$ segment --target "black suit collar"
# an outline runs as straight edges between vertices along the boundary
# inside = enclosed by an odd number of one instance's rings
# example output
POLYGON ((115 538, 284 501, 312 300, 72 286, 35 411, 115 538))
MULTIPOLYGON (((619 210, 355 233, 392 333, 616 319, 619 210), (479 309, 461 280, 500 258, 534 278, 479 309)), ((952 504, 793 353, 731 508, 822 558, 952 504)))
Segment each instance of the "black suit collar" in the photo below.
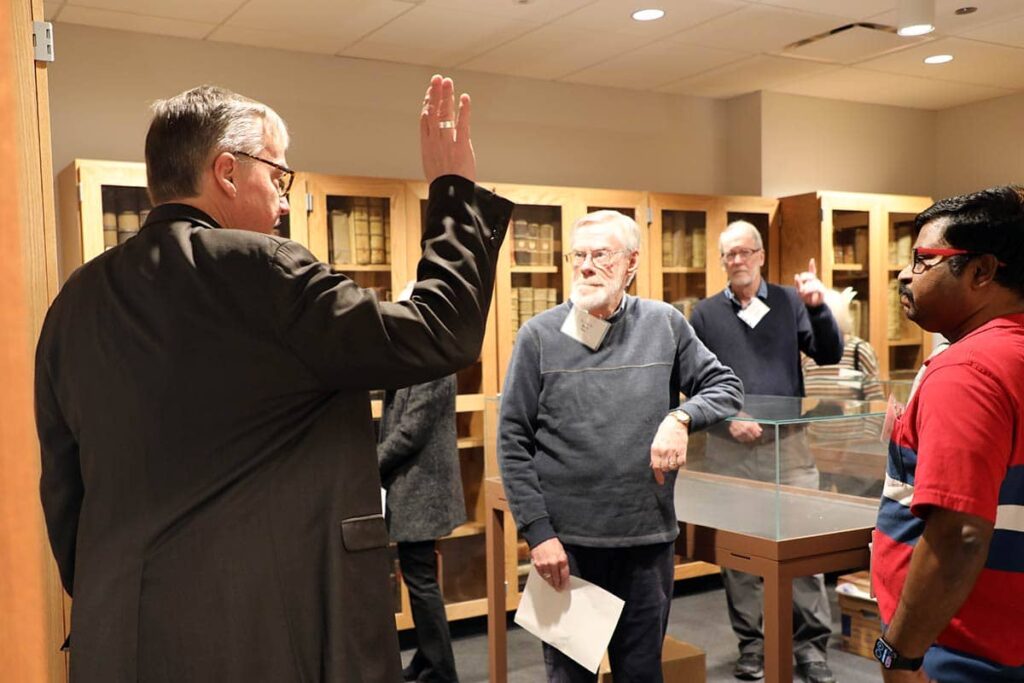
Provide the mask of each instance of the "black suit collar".
POLYGON ((198 208, 191 205, 180 203, 169 203, 159 205, 152 209, 146 220, 145 226, 159 222, 169 222, 186 220, 197 224, 202 227, 217 229, 222 228, 215 220, 206 213, 198 208))

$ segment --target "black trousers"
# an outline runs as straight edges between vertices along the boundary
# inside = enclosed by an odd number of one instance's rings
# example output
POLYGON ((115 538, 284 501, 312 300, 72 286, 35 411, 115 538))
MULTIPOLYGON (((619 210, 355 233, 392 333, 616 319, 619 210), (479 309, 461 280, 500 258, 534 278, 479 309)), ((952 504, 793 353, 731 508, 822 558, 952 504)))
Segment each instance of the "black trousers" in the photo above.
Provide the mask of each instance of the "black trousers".
POLYGON ((398 557, 403 579, 408 590, 415 632, 418 646, 410 666, 419 675, 416 680, 434 683, 458 683, 448 622, 446 616, 443 598, 436 578, 437 566, 435 551, 435 540, 418 542, 397 542, 398 557))
MULTIPOLYGON (((597 585, 626 601, 608 648, 612 677, 616 683, 662 683, 661 657, 673 590, 673 562, 674 542, 619 548, 598 548, 564 545, 569 562, 570 573, 597 585)), ((595 682, 598 677, 545 642, 543 647, 549 683, 595 682)))

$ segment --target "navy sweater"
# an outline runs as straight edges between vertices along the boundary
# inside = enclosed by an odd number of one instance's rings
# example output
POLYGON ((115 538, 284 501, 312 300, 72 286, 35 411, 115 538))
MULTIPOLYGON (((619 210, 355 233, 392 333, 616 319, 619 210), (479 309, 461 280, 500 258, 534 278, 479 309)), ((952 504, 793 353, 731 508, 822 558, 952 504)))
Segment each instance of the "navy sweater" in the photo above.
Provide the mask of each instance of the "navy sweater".
POLYGON ((593 351, 559 331, 571 308, 569 301, 534 317, 519 330, 502 395, 499 434, 500 463, 504 486, 514 519, 531 547, 556 535, 565 543, 594 547, 623 547, 671 541, 679 534, 673 499, 675 472, 667 473, 665 485, 657 485, 649 465, 651 444, 662 420, 679 402, 681 392, 688 397, 682 408, 692 417, 691 430, 700 430, 736 413, 742 404, 742 383, 702 345, 681 313, 666 303, 626 296, 623 308, 608 321, 612 324, 599 350, 593 351))
POLYGON ((695 332, 708 348, 743 381, 745 392, 749 395, 804 396, 800 352, 805 353, 820 365, 832 365, 842 360, 843 340, 835 320, 827 306, 806 307, 795 288, 768 284, 765 302, 770 309, 753 330, 738 317, 739 304, 731 301, 721 292, 698 303, 690 321, 695 332))

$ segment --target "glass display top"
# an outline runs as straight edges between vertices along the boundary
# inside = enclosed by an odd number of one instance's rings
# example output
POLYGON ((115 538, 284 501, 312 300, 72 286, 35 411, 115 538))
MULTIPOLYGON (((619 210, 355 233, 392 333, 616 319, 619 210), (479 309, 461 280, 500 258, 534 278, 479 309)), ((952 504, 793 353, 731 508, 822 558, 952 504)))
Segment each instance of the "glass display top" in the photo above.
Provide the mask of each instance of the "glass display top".
POLYGON ((789 397, 758 395, 745 395, 743 409, 736 415, 727 420, 779 425, 832 420, 861 420, 867 417, 877 416, 884 417, 888 405, 883 401, 862 401, 839 399, 832 399, 825 397, 789 397))

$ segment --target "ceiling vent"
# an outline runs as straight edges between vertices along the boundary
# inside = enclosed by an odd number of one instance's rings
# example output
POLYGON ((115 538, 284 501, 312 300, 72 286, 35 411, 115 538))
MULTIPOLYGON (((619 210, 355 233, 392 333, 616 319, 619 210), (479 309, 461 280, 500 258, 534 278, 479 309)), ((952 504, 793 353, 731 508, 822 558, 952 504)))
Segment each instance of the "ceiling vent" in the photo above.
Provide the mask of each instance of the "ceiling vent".
POLYGON ((894 27, 882 24, 860 22, 842 26, 827 32, 797 41, 783 48, 782 55, 834 64, 850 65, 916 44, 922 40, 898 36, 894 27))

